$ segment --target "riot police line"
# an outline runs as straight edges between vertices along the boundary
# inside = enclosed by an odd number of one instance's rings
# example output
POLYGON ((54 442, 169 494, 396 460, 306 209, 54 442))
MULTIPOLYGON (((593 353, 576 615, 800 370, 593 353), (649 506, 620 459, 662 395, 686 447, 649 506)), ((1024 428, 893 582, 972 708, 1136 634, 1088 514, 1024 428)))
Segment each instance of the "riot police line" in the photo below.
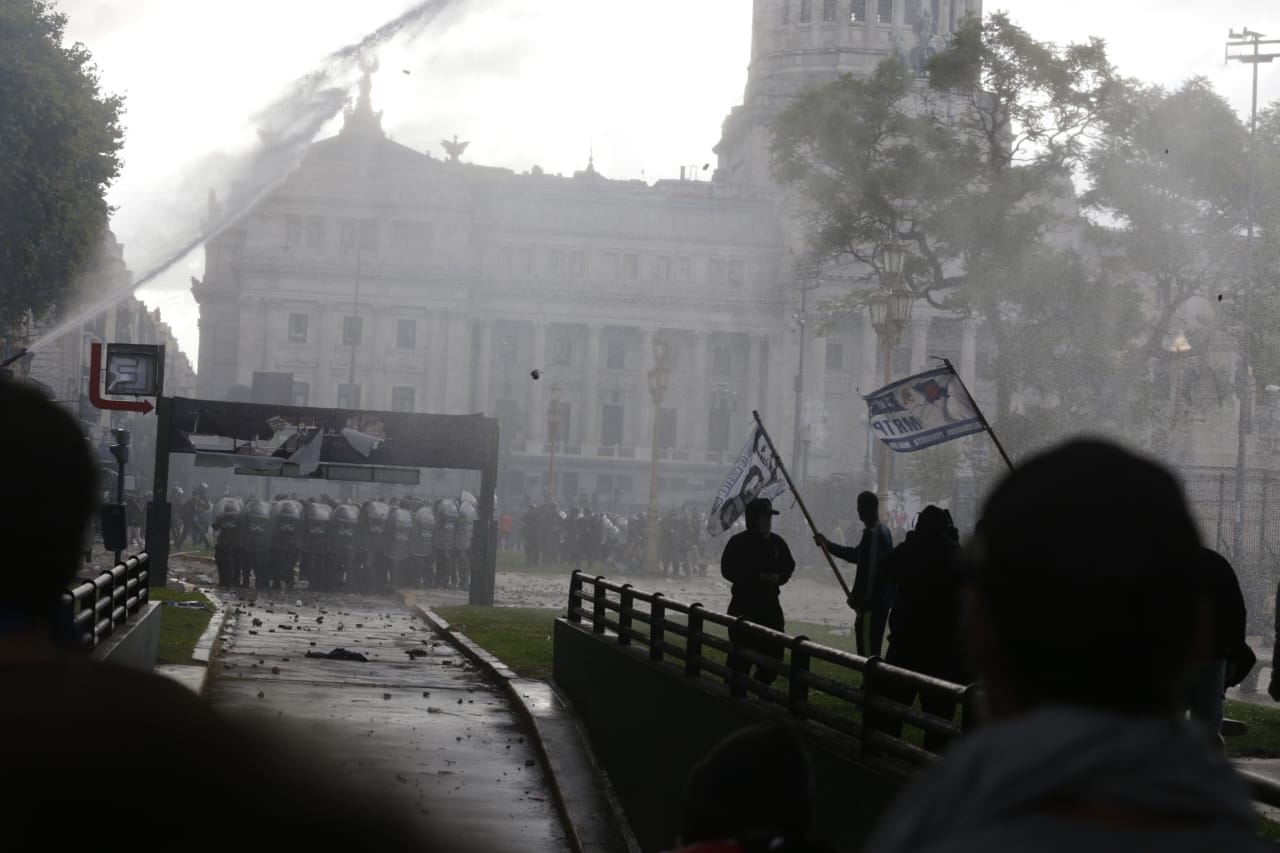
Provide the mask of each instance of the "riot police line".
POLYGON ((465 491, 458 497, 428 501, 413 497, 366 501, 359 505, 325 498, 298 500, 281 495, 272 501, 224 497, 214 506, 212 527, 216 532, 215 557, 219 585, 291 590, 298 581, 305 581, 311 590, 380 594, 395 588, 468 588, 470 581, 470 551, 478 514, 476 497, 465 491))
MULTIPOLYGON (((554 500, 529 505, 521 515, 519 532, 527 565, 591 570, 598 564, 617 572, 638 573, 643 571, 647 523, 645 514, 630 515, 597 511, 585 506, 560 507, 554 500)), ((706 575, 709 564, 719 557, 706 531, 706 514, 690 507, 662 512, 658 522, 658 572, 663 575, 706 575)))

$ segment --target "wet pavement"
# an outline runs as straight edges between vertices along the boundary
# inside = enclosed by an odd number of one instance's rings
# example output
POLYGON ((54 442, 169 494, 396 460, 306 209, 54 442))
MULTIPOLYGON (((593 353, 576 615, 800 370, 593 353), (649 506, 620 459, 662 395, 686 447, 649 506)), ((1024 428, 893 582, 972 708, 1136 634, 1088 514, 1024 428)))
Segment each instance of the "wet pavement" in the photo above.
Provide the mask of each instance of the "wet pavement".
POLYGON ((527 733, 501 693, 402 604, 389 599, 303 592, 252 593, 248 591, 215 592, 228 608, 228 617, 206 694, 214 706, 232 713, 263 714, 308 730, 323 730, 335 762, 366 767, 373 785, 402 800, 433 834, 464 838, 486 850, 559 851, 569 849, 543 771, 527 733), (308 658, 306 653, 323 654, 337 648, 364 655, 367 662, 308 658))

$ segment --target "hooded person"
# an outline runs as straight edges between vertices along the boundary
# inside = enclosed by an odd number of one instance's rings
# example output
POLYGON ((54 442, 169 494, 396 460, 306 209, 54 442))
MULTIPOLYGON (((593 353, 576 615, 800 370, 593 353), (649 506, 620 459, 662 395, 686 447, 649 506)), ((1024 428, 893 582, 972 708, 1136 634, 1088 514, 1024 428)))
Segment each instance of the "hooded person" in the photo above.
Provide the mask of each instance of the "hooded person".
POLYGON ((971 544, 963 600, 964 634, 985 690, 987 724, 958 744, 919 783, 904 790, 871 839, 868 851, 938 853, 945 851, 1180 851, 1273 849, 1255 834, 1256 819, 1245 784, 1197 727, 1183 719, 1187 683, 1209 651, 1208 609, 1197 574, 1200 539, 1178 483, 1164 468, 1103 441, 1076 440, 1031 459, 1001 483, 984 505, 982 529, 971 544), (1079 524, 1094 516, 1101 498, 1129 509, 1125 525, 1092 525, 1083 549, 1079 524))

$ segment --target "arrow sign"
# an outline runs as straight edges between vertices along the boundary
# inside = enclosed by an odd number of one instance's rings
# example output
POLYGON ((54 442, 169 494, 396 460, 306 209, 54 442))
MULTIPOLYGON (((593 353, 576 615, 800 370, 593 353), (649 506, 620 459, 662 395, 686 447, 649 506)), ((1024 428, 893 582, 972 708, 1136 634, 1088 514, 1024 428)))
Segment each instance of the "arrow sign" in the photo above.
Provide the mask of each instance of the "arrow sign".
POLYGON ((151 412, 154 408, 150 402, 146 400, 139 402, 112 400, 104 399, 100 392, 101 376, 102 344, 94 342, 91 346, 91 358, 89 396, 91 404, 99 409, 105 410, 138 412, 145 415, 151 412))

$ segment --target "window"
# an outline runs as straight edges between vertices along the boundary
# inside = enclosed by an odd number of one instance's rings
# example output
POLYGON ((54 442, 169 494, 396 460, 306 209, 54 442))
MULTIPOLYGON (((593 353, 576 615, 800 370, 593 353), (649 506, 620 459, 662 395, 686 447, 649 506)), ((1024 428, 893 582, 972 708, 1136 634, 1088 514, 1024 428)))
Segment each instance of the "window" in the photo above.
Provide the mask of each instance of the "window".
POLYGON ((616 404, 605 404, 602 409, 600 445, 613 446, 621 445, 623 441, 624 407, 616 404))
POLYGON ((415 256, 424 256, 431 253, 434 236, 434 228, 428 223, 406 222, 394 222, 391 226, 391 247, 397 254, 415 256))
POLYGON ((309 406, 309 387, 308 383, 296 381, 292 383, 292 405, 302 407, 309 406))
POLYGON ((306 221, 306 246, 315 248, 323 246, 324 240, 324 221, 323 217, 317 216, 309 216, 306 221))
POLYGON ((285 247, 294 248, 301 246, 303 237, 303 220, 301 216, 291 215, 285 217, 286 232, 285 247))
POLYGON ((360 409, 361 386, 357 384, 349 384, 343 383, 338 385, 336 401, 336 407, 340 409, 360 409))
POLYGON ((708 445, 707 449, 711 451, 725 451, 729 449, 731 438, 731 411, 724 406, 711 409, 709 413, 708 445))
POLYGON ((306 343, 308 335, 308 315, 304 313, 291 313, 289 316, 289 324, 288 339, 290 343, 306 343))
POLYGON ((719 258, 711 258, 708 262, 708 281, 712 284, 718 284, 723 283, 725 275, 724 266, 724 261, 719 258))
POLYGON ((560 492, 561 496, 567 499, 576 500, 579 496, 579 475, 574 472, 564 472, 559 475, 560 481, 560 492))
POLYGON ((362 318, 357 316, 348 316, 343 318, 342 346, 360 346, 362 337, 362 318))
POLYGON ((639 276, 639 258, 637 254, 633 253, 624 253, 621 258, 622 264, 622 278, 628 280, 636 280, 639 276))
POLYGON ((891 24, 893 21, 893 0, 878 0, 877 19, 879 24, 891 24))
POLYGON ((606 368, 612 370, 621 370, 625 369, 625 345, 623 341, 617 339, 608 341, 606 353, 606 368))
POLYGON ((904 22, 906 26, 913 26, 918 22, 920 15, 920 4, 921 0, 906 0, 905 9, 904 22))
POLYGON ((626 496, 631 494, 634 488, 632 475, 617 475, 615 482, 615 492, 621 496, 626 496))
POLYGON ((585 273, 585 253, 582 251, 572 251, 569 255, 569 272, 572 277, 577 278, 583 277, 585 273))
POLYGON ((521 247, 516 250, 516 260, 517 272, 527 275, 531 275, 534 271, 533 266, 534 261, 532 249, 528 247, 521 247))
POLYGON ((843 342, 828 340, 826 347, 826 369, 829 371, 840 371, 844 369, 843 348, 843 342))
POLYGON ((732 363, 732 350, 730 346, 724 345, 714 347, 713 356, 713 374, 719 376, 727 376, 731 373, 732 363))
POLYGON ((414 411, 415 397, 415 388, 408 386, 397 386, 392 388, 391 405, 392 412, 401 412, 410 413, 414 411))
POLYGON ((809 23, 812 19, 812 0, 800 0, 799 19, 799 23, 809 23))
POLYGON ((380 242, 380 231, 378 221, 373 219, 365 219, 360 221, 360 246, 363 251, 372 252, 378 251, 380 242))
POLYGON ((660 282, 671 282, 671 259, 667 256, 660 256, 657 258, 656 271, 656 279, 660 282))
POLYGON ((835 22, 837 13, 837 4, 836 0, 824 0, 823 9, 823 22, 835 22))
POLYGON ((563 250, 554 249, 549 252, 549 272, 553 275, 564 275, 566 266, 565 263, 565 254, 563 250))
POLYGON ((339 248, 342 253, 350 253, 356 248, 357 234, 357 224, 355 220, 351 219, 342 219, 339 224, 339 248))
POLYGON ((604 257, 605 268, 604 271, 607 279, 611 281, 616 281, 619 276, 619 258, 617 253, 613 252, 605 252, 604 257))
POLYGON ((744 283, 745 277, 745 262, 741 259, 730 259, 728 266, 728 280, 730 285, 740 285, 744 283))
POLYGON ((691 279, 691 261, 689 257, 677 257, 675 264, 675 281, 679 283, 688 283, 691 279))
POLYGON ((500 272, 511 273, 513 270, 513 255, 511 246, 500 246, 498 252, 498 268, 500 272))
POLYGON ((605 474, 599 474, 596 479, 596 485, 595 489, 596 493, 607 496, 612 494, 614 487, 614 479, 613 475, 605 474))
POLYGON ((416 320, 410 319, 398 319, 396 326, 396 349, 407 349, 411 350, 416 348, 416 332, 417 324, 416 320))
POLYGON ((782 9, 782 22, 785 26, 791 23, 791 0, 783 0, 782 9))
POLYGON ((556 338, 553 345, 552 362, 555 366, 569 366, 572 361, 572 340, 565 336, 561 336, 556 338))
POLYGON ((852 0, 850 18, 850 22, 856 24, 865 23, 867 19, 867 0, 852 0))
POLYGON ((671 449, 676 446, 677 409, 664 407, 659 410, 657 428, 657 441, 659 449, 671 449))

